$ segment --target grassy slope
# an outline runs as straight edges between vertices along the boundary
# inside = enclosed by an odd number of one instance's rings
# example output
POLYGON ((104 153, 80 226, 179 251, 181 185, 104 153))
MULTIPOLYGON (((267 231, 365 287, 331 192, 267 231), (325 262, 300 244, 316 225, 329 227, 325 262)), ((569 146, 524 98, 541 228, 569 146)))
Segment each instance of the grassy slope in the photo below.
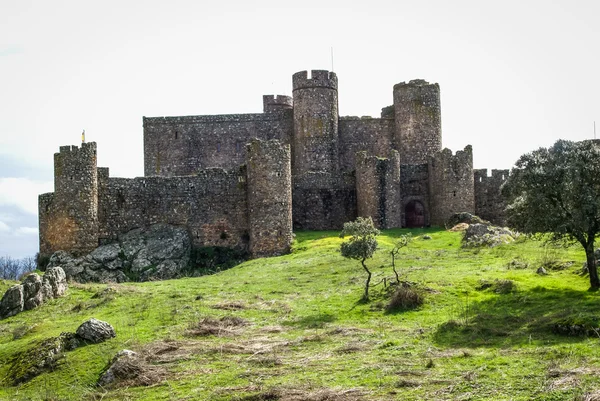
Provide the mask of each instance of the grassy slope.
MULTIPOLYGON (((415 236, 427 231, 432 240, 417 238, 403 253, 400 264, 404 279, 419 283, 426 290, 426 304, 418 310, 391 314, 383 313, 383 283, 373 288, 371 303, 359 303, 365 276, 358 262, 339 257, 337 232, 298 233, 295 252, 282 257, 253 260, 213 276, 148 283, 113 285, 117 292, 110 298, 91 298, 107 285, 71 285, 66 297, 0 322, 0 399, 70 400, 89 399, 117 400, 130 399, 163 400, 195 399, 216 400, 239 399, 274 388, 310 391, 326 388, 337 390, 359 389, 367 400, 475 399, 550 400, 571 400, 600 386, 600 358, 597 352, 598 338, 554 336, 549 325, 564 316, 598 316, 598 293, 587 292, 588 279, 575 274, 585 259, 579 248, 550 249, 537 242, 523 242, 475 252, 459 249, 460 234, 434 230, 412 231, 415 236), (27 349, 40 340, 71 330, 91 316, 112 323, 118 337, 105 343, 83 347, 68 353, 55 371, 43 374, 16 388, 6 381, 9 360, 20 350, 27 349), (112 355, 124 348, 161 354, 153 359, 164 370, 163 381, 149 387, 122 387, 106 392, 93 386, 112 355), (202 318, 234 315, 246 319, 250 324, 224 336, 192 337, 186 331, 202 318), (534 273, 542 257, 575 261, 573 267, 541 277, 534 273), (516 291, 504 294, 478 289, 482 280, 509 279, 516 283, 516 291), (507 264, 517 257, 531 265, 525 269, 507 268, 507 264), (244 307, 236 310, 218 309, 229 303, 244 307), (13 332, 27 331, 23 337, 13 340, 13 332)), ((392 277, 388 253, 396 237, 406 230, 389 230, 380 237, 380 249, 370 264, 375 274, 373 284, 392 277)), ((12 283, 0 282, 1 292, 12 283)))

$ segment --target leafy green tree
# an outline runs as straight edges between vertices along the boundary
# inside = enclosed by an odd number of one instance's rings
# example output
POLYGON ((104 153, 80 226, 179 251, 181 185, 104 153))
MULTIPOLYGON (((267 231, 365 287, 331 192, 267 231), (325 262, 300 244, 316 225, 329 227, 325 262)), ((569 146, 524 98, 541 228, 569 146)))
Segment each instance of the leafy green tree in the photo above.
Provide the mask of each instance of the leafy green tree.
POLYGON ((346 222, 340 235, 341 238, 351 236, 348 240, 342 243, 340 250, 342 256, 351 259, 359 260, 363 268, 367 274, 367 279, 365 285, 365 291, 363 297, 364 301, 369 299, 369 287, 372 274, 364 262, 373 256, 378 244, 376 237, 379 233, 379 230, 375 228, 371 218, 366 218, 358 217, 354 222, 346 222))
POLYGON ((541 148, 520 157, 501 191, 508 201, 507 216, 509 225, 524 233, 551 233, 550 240, 578 241, 585 250, 591 288, 597 290, 600 286, 594 252, 594 240, 600 229, 600 142, 590 140, 578 142, 559 140, 551 148, 541 148))

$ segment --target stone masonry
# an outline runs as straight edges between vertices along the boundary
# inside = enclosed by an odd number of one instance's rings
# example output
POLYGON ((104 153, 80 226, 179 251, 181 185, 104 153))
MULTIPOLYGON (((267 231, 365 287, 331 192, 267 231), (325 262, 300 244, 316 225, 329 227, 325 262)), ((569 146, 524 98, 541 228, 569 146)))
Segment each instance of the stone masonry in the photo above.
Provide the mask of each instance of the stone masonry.
POLYGON ((40 252, 48 255, 59 249, 79 254, 91 251, 100 244, 113 242, 122 234, 136 228, 162 223, 185 227, 192 237, 194 246, 220 246, 245 248, 255 256, 279 254, 289 251, 293 228, 315 230, 340 229, 344 223, 359 216, 370 217, 382 228, 442 225, 454 212, 469 212, 501 224, 503 217, 499 188, 504 179, 495 169, 489 178, 484 170, 473 170, 471 145, 455 154, 442 148, 440 86, 418 79, 393 86, 393 105, 382 108, 381 117, 340 117, 338 109, 338 78, 334 72, 314 70, 298 72, 292 76, 293 96, 264 95, 262 113, 143 118, 144 152, 144 178, 111 178, 108 169, 96 167, 96 143, 62 147, 55 155, 55 192, 39 196, 40 234, 40 252))

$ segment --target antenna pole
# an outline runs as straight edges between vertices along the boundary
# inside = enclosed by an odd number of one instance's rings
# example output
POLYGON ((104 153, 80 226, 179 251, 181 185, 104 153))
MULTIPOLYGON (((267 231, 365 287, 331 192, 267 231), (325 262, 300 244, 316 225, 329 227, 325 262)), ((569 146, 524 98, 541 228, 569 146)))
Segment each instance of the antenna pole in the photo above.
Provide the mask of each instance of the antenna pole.
POLYGON ((596 139, 596 125, 594 120, 594 139, 596 139))
POLYGON ((331 70, 333 73, 334 69, 334 58, 333 47, 331 47, 331 70))

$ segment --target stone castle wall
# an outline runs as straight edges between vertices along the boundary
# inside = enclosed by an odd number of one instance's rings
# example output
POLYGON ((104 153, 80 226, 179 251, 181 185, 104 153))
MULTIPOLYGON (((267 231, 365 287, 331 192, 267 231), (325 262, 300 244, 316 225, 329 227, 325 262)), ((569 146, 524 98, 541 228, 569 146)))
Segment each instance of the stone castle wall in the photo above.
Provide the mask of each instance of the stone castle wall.
POLYGON ((356 155, 357 161, 356 176, 357 198, 357 212, 360 217, 371 217, 378 228, 384 229, 397 227, 401 227, 401 204, 400 181, 401 174, 400 165, 400 159, 397 151, 392 150, 389 158, 382 158, 374 156, 367 156, 367 152, 360 152, 356 155))
POLYGON ((442 150, 441 119, 440 92, 439 84, 431 84, 423 80, 413 80, 407 83, 396 84, 393 89, 396 131, 394 144, 400 153, 402 164, 412 165, 428 163, 430 158, 442 150))
POLYGON ((431 224, 436 225, 443 226, 450 216, 458 211, 464 212, 475 213, 472 147, 469 145, 462 151, 457 151, 454 156, 449 149, 445 149, 433 157, 428 165, 429 173, 429 190, 431 198, 430 202, 431 218, 431 224))
POLYGON ((201 170, 214 167, 229 169, 236 168, 245 163, 247 157, 246 146, 253 137, 264 140, 277 139, 286 144, 290 144, 292 133, 292 110, 285 108, 273 112, 257 114, 233 114, 229 115, 144 118, 144 176, 178 176, 195 174, 201 170))
POLYGON ((393 87, 393 105, 382 108, 381 118, 361 117, 338 117, 338 78, 334 72, 315 70, 297 72, 292 78, 293 96, 263 95, 263 113, 169 117, 144 117, 144 177, 130 179, 110 177, 108 168, 96 168, 96 145, 91 143, 76 147, 62 147, 55 157, 55 192, 39 197, 40 229, 40 251, 45 254, 61 249, 82 253, 131 229, 155 223, 165 223, 186 226, 196 246, 209 245, 247 247, 256 255, 278 254, 290 248, 292 229, 329 230, 338 229, 359 215, 372 217, 379 227, 422 227, 442 224, 454 212, 474 212, 493 222, 503 222, 502 204, 499 189, 508 170, 494 170, 491 178, 482 170, 473 171, 471 146, 453 155, 448 149, 442 150, 440 94, 439 85, 416 79, 393 87))
POLYGON ((39 201, 40 215, 40 253, 50 254, 58 250, 66 250, 77 253, 89 252, 100 244, 115 241, 119 235, 136 228, 162 223, 187 227, 195 246, 213 246, 242 247, 257 255, 285 253, 290 248, 292 238, 291 223, 272 225, 268 219, 288 215, 291 222, 291 187, 289 168, 289 149, 280 145, 278 141, 265 142, 254 139, 248 158, 257 164, 250 176, 253 188, 248 187, 248 170, 246 166, 230 169, 211 168, 198 171, 195 175, 172 177, 111 178, 107 168, 96 168, 95 143, 83 144, 82 148, 89 152, 62 148, 55 160, 55 172, 60 181, 54 193, 40 195, 39 201), (90 180, 69 180, 75 162, 94 168, 95 174, 85 175, 90 180), (275 241, 265 233, 274 227, 279 238, 275 241), (273 173, 267 179, 259 174, 283 170, 282 174, 273 173), (265 232, 258 231, 257 226, 262 222, 270 225, 264 228, 265 232), (269 196, 263 203, 256 200, 258 195, 269 196), (288 165, 287 174, 282 166, 288 165), (62 181, 65 174, 69 182, 62 181))
POLYGON ((491 171, 491 176, 488 176, 487 169, 475 169, 474 174, 475 206, 475 212, 479 217, 492 222, 503 225, 506 223, 506 217, 504 212, 505 202, 500 191, 502 185, 509 176, 509 170, 505 169, 499 170, 495 169, 491 171))
POLYGON ((44 254, 53 249, 68 249, 77 254, 85 253, 94 249, 98 243, 98 218, 97 214, 98 202, 98 193, 96 161, 96 153, 97 149, 95 143, 84 143, 81 147, 73 146, 61 146, 59 152, 54 154, 54 181, 55 191, 53 195, 46 194, 41 196, 39 202, 40 230, 44 230, 44 242, 40 241, 40 249, 44 254))

